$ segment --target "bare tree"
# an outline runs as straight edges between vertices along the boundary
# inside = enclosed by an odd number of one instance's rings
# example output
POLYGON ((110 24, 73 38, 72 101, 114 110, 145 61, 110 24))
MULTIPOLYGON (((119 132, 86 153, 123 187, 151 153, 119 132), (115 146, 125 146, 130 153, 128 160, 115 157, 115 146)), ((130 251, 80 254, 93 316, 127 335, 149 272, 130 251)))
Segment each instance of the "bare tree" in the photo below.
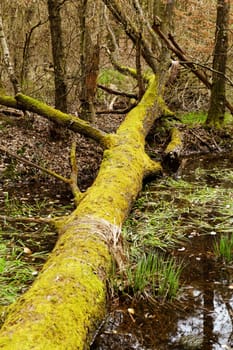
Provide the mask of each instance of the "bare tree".
MULTIPOLYGON (((99 41, 99 35, 97 34, 96 44, 93 44, 93 42, 89 28, 86 22, 87 12, 87 8, 88 0, 81 0, 79 7, 79 12, 81 33, 80 38, 80 67, 81 75, 80 80, 81 84, 81 89, 79 97, 81 103, 80 110, 80 116, 85 120, 90 121, 90 122, 94 120, 95 113, 94 102, 96 93, 97 83, 97 79, 99 71, 100 48, 99 41)), ((97 13, 97 18, 99 15, 97 13)), ((97 32, 99 30, 97 27, 97 32)))
POLYGON ((210 103, 206 124, 212 126, 220 126, 223 124, 226 104, 226 95, 225 78, 227 58, 228 42, 228 28, 229 22, 230 4, 230 0, 218 0, 217 3, 216 31, 215 36, 215 45, 213 55, 213 66, 212 83, 210 103))
POLYGON ((0 5, 0 41, 3 57, 4 64, 6 69, 7 69, 9 77, 14 89, 15 94, 19 92, 20 90, 20 86, 17 78, 15 72, 13 64, 11 60, 10 53, 5 35, 3 27, 2 11, 1 4, 0 5))
MULTIPOLYGON (((166 106, 162 94, 164 90, 159 81, 161 76, 142 73, 146 87, 145 92, 135 110, 131 110, 114 134, 102 132, 83 120, 57 110, 28 96, 17 94, 15 99, 10 101, 25 109, 41 115, 73 130, 93 138, 101 144, 104 149, 103 161, 98 174, 92 186, 84 193, 80 191, 76 184, 77 168, 75 161, 75 150, 72 146, 71 158, 72 170, 71 177, 63 180, 70 185, 75 198, 76 208, 70 215, 63 218, 56 218, 51 220, 59 232, 59 238, 54 249, 40 274, 39 278, 34 282, 31 289, 20 298, 9 314, 1 330, 0 339, 0 346, 6 349, 19 348, 30 349, 34 347, 38 349, 58 348, 63 349, 83 349, 87 347, 96 328, 105 313, 106 299, 106 283, 109 273, 113 256, 121 270, 123 266, 121 228, 142 186, 143 177, 161 172, 161 164, 150 159, 145 150, 145 139, 155 120, 161 113, 173 115, 166 106)), ((125 28, 134 45, 140 39, 141 52, 145 59, 152 64, 152 70, 155 71, 155 59, 149 55, 151 51, 150 46, 144 35, 140 38, 140 30, 134 24, 125 13, 121 12, 117 16, 123 15, 122 21, 125 28)), ((136 78, 137 72, 136 68, 126 67, 122 69, 136 78)), ((131 7, 132 14, 136 11, 131 7)), ((2 97, 0 103, 5 102, 2 97)))
POLYGON ((55 107, 63 112, 67 112, 67 88, 65 78, 66 74, 65 67, 64 51, 63 44, 62 32, 61 15, 61 7, 64 1, 58 0, 48 0, 47 2, 48 8, 51 37, 52 49, 54 72, 55 94, 55 107))

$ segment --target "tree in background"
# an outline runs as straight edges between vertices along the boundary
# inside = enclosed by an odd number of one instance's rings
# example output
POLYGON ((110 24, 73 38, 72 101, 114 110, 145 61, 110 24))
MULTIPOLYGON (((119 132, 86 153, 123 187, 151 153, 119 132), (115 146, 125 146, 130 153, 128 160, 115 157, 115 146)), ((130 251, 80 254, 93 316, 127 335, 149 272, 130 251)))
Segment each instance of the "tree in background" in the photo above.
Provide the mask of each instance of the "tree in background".
MULTIPOLYGON (((160 27, 162 31, 165 35, 167 35, 174 32, 174 16, 175 0, 170 0, 166 1, 155 1, 154 8, 154 25, 156 25, 156 18, 158 22, 158 16, 160 21, 161 19, 160 27)), ((168 78, 168 67, 171 63, 171 54, 167 48, 166 44, 162 41, 161 46, 161 51, 159 59, 162 62, 164 62, 164 64, 160 66, 162 70, 161 70, 160 74, 164 76, 165 83, 168 78)))
MULTIPOLYGON (((163 95, 166 90, 164 76, 162 72, 166 70, 168 53, 162 51, 168 49, 157 40, 151 24, 147 19, 151 16, 146 10, 145 2, 116 0, 103 0, 116 22, 123 30, 119 42, 129 40, 129 47, 120 48, 121 58, 128 65, 118 64, 121 71, 137 78, 137 71, 142 72, 146 87, 145 92, 136 108, 130 111, 115 133, 107 133, 97 129, 82 119, 62 112, 23 94, 18 94, 14 97, 0 95, 1 103, 28 110, 56 122, 73 131, 93 139, 103 147, 104 154, 98 175, 92 186, 82 193, 77 184, 77 170, 75 145, 72 145, 70 158, 71 162, 71 174, 69 179, 46 169, 48 173, 70 185, 74 198, 76 207, 72 213, 63 217, 48 219, 57 229, 59 237, 55 247, 37 279, 29 290, 13 305, 1 330, 0 348, 5 349, 69 349, 86 349, 99 322, 104 317, 106 302, 106 283, 112 264, 111 258, 113 255, 120 269, 122 262, 120 241, 121 226, 141 188, 144 177, 161 171, 161 165, 151 160, 145 150, 145 139, 157 117, 173 115, 164 102, 163 95), (142 55, 143 66, 136 69, 129 67, 127 58, 131 57, 135 63, 135 50, 142 55), (132 56, 127 55, 132 48, 132 56)), ((173 1, 161 1, 161 5, 169 7, 169 19, 173 18, 173 1)), ((181 143, 177 133, 173 133, 172 147, 181 143)), ((165 18, 154 17, 156 26, 161 26, 165 18)), ((73 14, 69 7, 69 16, 61 19, 67 22, 71 20, 73 14)), ((70 70, 74 70, 73 55, 69 58, 70 70)), ((70 36, 66 38, 75 51, 75 46, 70 36)), ((67 2, 71 7, 74 2, 67 2)), ((97 3, 92 0, 91 5, 97 3)))
MULTIPOLYGON (((95 109, 94 105, 96 93, 97 85, 97 80, 99 72, 100 49, 99 40, 99 27, 96 28, 97 35, 96 36, 96 42, 94 45, 92 39, 90 30, 86 20, 87 18, 87 8, 88 0, 81 0, 79 6, 80 30, 81 30, 80 37, 80 92, 79 96, 80 102, 80 117, 85 120, 92 122, 95 116, 95 109)), ((97 4, 97 11, 96 18, 101 15, 98 12, 98 1, 97 4)))
MULTIPOLYGON (((60 111, 21 93, 10 99, 14 105, 39 114, 61 125, 95 140, 103 147, 103 159, 97 176, 93 184, 84 193, 79 189, 77 183, 78 171, 76 161, 75 144, 71 146, 70 160, 72 168, 70 178, 55 176, 71 186, 75 201, 76 208, 70 215, 58 218, 53 218, 51 222, 59 232, 58 240, 39 276, 28 291, 16 302, 1 329, 0 342, 0 348, 5 349, 51 349, 82 349, 87 348, 98 324, 105 314, 106 300, 106 281, 109 275, 113 256, 121 270, 123 266, 123 258, 121 240, 121 227, 142 187, 144 177, 160 173, 161 165, 150 158, 145 151, 145 139, 159 114, 172 115, 163 100, 163 85, 159 80, 164 78, 153 73, 157 71, 157 65, 154 58, 150 56, 150 43, 144 35, 141 39, 142 53, 150 69, 150 73, 143 73, 146 87, 145 92, 137 106, 129 112, 115 133, 107 133, 97 129, 89 123, 79 118, 60 111)), ((126 14, 121 18, 124 22, 124 28, 135 45, 140 36, 139 27, 135 28, 132 20, 126 14)), ((122 70, 137 79, 137 70, 127 65, 122 70)), ((6 96, 0 96, 1 103, 9 101, 6 96)), ((129 6, 132 14, 135 10, 129 6)))
POLYGON ((66 73, 65 66, 66 66, 64 54, 63 41, 62 31, 61 14, 61 7, 64 1, 58 0, 47 0, 49 19, 51 36, 52 50, 53 63, 54 73, 55 95, 55 108, 67 113, 67 94, 66 77, 66 73))
POLYGON ((206 121, 207 125, 212 126, 218 127, 223 125, 226 103, 226 84, 225 79, 227 59, 228 43, 228 39, 230 4, 230 0, 218 0, 217 3, 216 31, 215 36, 215 45, 213 55, 213 66, 212 83, 210 103, 207 119, 206 121))
POLYGON ((3 27, 2 11, 1 4, 0 5, 0 45, 2 53, 4 65, 8 72, 8 74, 14 90, 15 95, 16 94, 19 92, 20 92, 20 86, 17 77, 16 78, 14 67, 11 58, 9 50, 8 45, 3 27))

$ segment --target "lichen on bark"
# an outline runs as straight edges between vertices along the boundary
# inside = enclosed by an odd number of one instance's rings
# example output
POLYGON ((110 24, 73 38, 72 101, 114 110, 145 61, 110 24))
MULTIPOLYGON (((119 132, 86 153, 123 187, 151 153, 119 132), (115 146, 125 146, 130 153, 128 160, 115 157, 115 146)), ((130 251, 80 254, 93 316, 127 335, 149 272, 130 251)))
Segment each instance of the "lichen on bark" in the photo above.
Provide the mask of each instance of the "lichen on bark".
MULTIPOLYGON (((94 331, 105 313, 106 299, 106 281, 110 272, 112 257, 121 264, 121 249, 119 249, 119 240, 121 227, 130 210, 133 203, 141 189, 144 176, 152 171, 161 170, 160 165, 151 161, 144 149, 146 136, 156 117, 161 112, 161 100, 157 90, 156 76, 149 80, 148 88, 139 105, 131 111, 114 135, 107 135, 103 133, 104 143, 106 147, 99 172, 93 184, 83 195, 76 209, 68 216, 54 222, 59 232, 59 238, 55 247, 38 278, 27 292, 12 307, 0 333, 0 349, 34 349, 38 350, 51 349, 67 350, 87 348, 94 331)), ((43 110, 45 115, 52 113, 52 118, 63 121, 68 120, 65 114, 38 104, 35 108, 38 112, 43 110)), ((31 109, 34 109, 34 100, 21 95, 19 100, 25 104, 29 103, 31 109)), ((86 134, 91 127, 87 122, 83 127, 87 127, 86 134)))

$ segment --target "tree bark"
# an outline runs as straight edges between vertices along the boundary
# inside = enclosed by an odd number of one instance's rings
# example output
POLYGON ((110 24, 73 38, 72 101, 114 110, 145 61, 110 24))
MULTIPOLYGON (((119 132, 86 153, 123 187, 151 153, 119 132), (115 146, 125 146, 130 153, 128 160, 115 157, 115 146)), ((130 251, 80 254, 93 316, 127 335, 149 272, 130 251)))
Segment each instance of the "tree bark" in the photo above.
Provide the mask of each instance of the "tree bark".
MULTIPOLYGON (((55 91, 54 89, 55 97, 55 108, 63 112, 67 113, 67 89, 65 77, 66 76, 65 67, 65 63, 63 42, 62 35, 61 10, 62 3, 61 0, 47 0, 51 38, 54 75, 54 79, 55 91)), ((59 125, 55 123, 51 123, 50 128, 50 137, 54 140, 58 140, 62 138, 64 131, 59 125)))
MULTIPOLYGON (((174 14, 175 0, 168 0, 164 1, 158 1, 156 2, 157 6, 157 15, 161 21, 160 26, 162 32, 167 36, 169 32, 170 33, 174 31, 174 25, 173 20, 174 14)), ((164 41, 162 41, 161 44, 161 52, 159 58, 159 60, 162 64, 159 65, 160 68, 159 71, 160 76, 164 78, 160 80, 163 86, 168 81, 169 77, 169 71, 168 67, 171 62, 170 53, 164 41)), ((156 21, 156 17, 154 14, 154 18, 156 21)))
MULTIPOLYGON (((170 33, 167 38, 164 33, 160 30, 159 25, 155 25, 153 29, 158 34, 161 39, 165 41, 168 48, 179 58, 180 62, 180 64, 189 68, 193 74, 197 76, 200 81, 209 89, 213 88, 212 87, 212 84, 207 78, 203 71, 202 71, 196 67, 198 66, 191 60, 186 56, 184 52, 175 40, 173 36, 170 33)), ((229 110, 232 115, 233 113, 233 107, 229 101, 225 99, 226 106, 229 110)))
POLYGON ((180 131, 176 128, 175 127, 171 129, 170 136, 170 140, 167 146, 164 151, 163 156, 162 163, 163 167, 165 170, 169 170, 169 172, 176 172, 179 168, 181 163, 180 156, 182 149, 183 146, 182 141, 182 135, 180 131))
MULTIPOLYGON (((106 288, 105 284, 111 267, 111 257, 113 256, 120 266, 122 261, 122 252, 119 248, 118 241, 122 224, 127 216, 132 205, 142 187, 143 178, 147 175, 161 171, 161 166, 150 159, 144 151, 145 138, 156 118, 165 108, 162 98, 158 93, 158 82, 155 76, 149 78, 149 85, 141 101, 136 108, 129 113, 115 134, 105 136, 108 140, 99 173, 93 185, 84 193, 78 206, 69 216, 53 221, 59 233, 59 240, 39 276, 32 286, 15 304, 10 307, 9 313, 0 333, 0 349, 22 349, 27 350, 62 349, 66 350, 87 348, 98 325, 105 313, 106 299, 106 288)), ((58 113, 57 120, 64 115, 58 113)), ((21 103, 28 100, 22 97, 21 103)))
POLYGON ((7 69, 10 80, 14 89, 15 94, 16 93, 20 92, 20 85, 16 76, 13 64, 11 60, 10 53, 7 42, 3 27, 2 12, 1 3, 0 6, 0 43, 2 51, 3 57, 3 61, 6 68, 7 69))
POLYGON ((135 45, 140 38, 141 48, 141 52, 143 57, 149 66, 150 66, 154 73, 158 72, 157 71, 157 62, 155 57, 150 47, 150 45, 146 37, 140 32, 140 28, 136 28, 138 27, 133 22, 131 18, 129 18, 121 7, 120 3, 115 0, 103 0, 104 3, 118 22, 122 24, 123 27, 125 32, 135 45))
POLYGON ((61 14, 60 12, 61 8, 61 0, 47 0, 49 17, 50 29, 51 35, 52 51, 54 70, 55 97, 55 108, 60 110, 66 113, 67 111, 67 89, 65 79, 65 67, 64 52, 62 35, 61 14))
POLYGON ((99 41, 99 35, 98 33, 96 43, 94 46, 89 29, 86 23, 87 9, 87 0, 80 1, 80 25, 81 29, 80 40, 80 69, 81 73, 80 80, 81 89, 79 98, 81 103, 80 108, 80 117, 86 121, 93 122, 95 117, 95 109, 94 105, 97 87, 97 79, 99 71, 100 48, 99 41))
POLYGON ((225 78, 227 58, 228 42, 228 30, 230 7, 230 0, 218 0, 217 5, 216 31, 215 36, 215 43, 213 63, 212 85, 211 92, 210 104, 207 117, 206 124, 212 126, 218 127, 223 125, 225 112, 226 102, 226 97, 225 78))

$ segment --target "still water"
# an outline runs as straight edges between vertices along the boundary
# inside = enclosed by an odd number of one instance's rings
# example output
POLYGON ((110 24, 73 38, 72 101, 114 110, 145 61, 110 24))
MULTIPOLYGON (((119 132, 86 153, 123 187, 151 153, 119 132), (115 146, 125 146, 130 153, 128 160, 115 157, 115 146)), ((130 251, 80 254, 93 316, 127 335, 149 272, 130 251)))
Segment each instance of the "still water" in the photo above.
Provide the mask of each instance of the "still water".
MULTIPOLYGON (((118 301, 116 307, 112 308, 102 326, 92 346, 92 350, 122 349, 151 350, 184 350, 188 349, 213 350, 228 350, 233 349, 233 265, 220 262, 213 253, 213 245, 216 238, 216 230, 213 223, 212 231, 198 227, 191 231, 198 234, 189 235, 189 239, 183 247, 173 253, 184 261, 184 269, 182 279, 183 283, 182 294, 177 302, 171 303, 159 303, 152 305, 146 301, 134 302, 129 299, 122 301, 118 301)), ((233 154, 221 157, 206 157, 190 160, 186 163, 186 167, 181 177, 187 181, 201 183, 216 187, 223 186, 229 191, 231 202, 228 201, 226 205, 229 210, 227 218, 228 222, 232 222, 232 232, 228 229, 227 234, 233 234, 233 177, 219 180, 217 175, 219 171, 225 170, 231 172, 233 171, 233 154), (200 169, 198 174, 195 169, 200 169)), ((159 189, 152 183, 149 189, 150 193, 158 195, 159 189)), ((206 215, 207 221, 209 216, 214 224, 214 208, 209 208, 210 214, 206 215)), ((224 232, 224 222, 221 226, 224 232)))

